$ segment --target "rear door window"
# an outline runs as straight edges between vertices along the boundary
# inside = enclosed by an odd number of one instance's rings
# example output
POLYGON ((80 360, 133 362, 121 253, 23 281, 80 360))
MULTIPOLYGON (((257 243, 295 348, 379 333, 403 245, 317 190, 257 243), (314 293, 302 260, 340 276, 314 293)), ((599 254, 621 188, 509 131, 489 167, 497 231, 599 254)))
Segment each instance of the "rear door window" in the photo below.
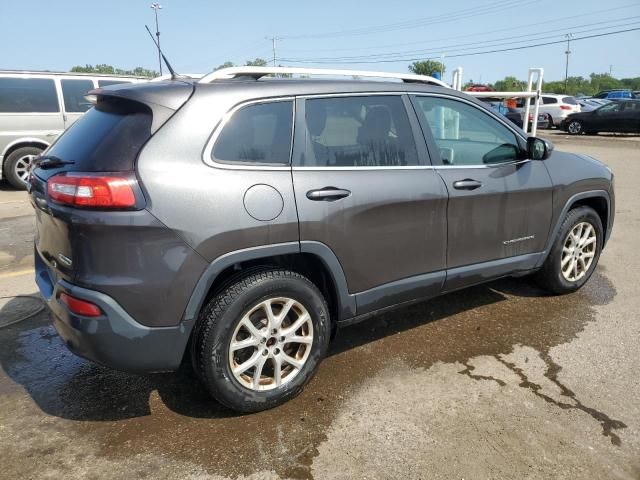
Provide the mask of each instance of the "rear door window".
POLYGON ((212 152, 212 160, 219 162, 244 163, 255 164, 273 164, 284 165, 289 164, 291 151, 293 115, 293 102, 289 100, 247 105, 235 111, 224 125, 215 142, 212 152))
POLYGON ((146 107, 133 101, 113 100, 100 102, 77 121, 49 148, 48 154, 75 163, 62 167, 67 171, 97 172, 102 171, 133 171, 136 156, 151 135, 152 114, 146 107))
POLYGON ((558 102, 556 98, 552 97, 542 97, 543 104, 557 104, 558 102))
POLYGON ((404 104, 400 96, 377 96, 361 96, 309 99, 305 100, 306 134, 306 152, 302 166, 339 167, 349 167, 414 166, 419 164, 415 141, 404 104))
POLYGON ((61 83, 63 94, 63 98, 66 112, 85 112, 92 106, 91 103, 84 98, 88 91, 93 89, 93 81, 88 79, 62 79, 61 83))
POLYGON ((0 79, 0 113, 51 113, 60 111, 54 80, 42 78, 26 78, 4 77, 0 79))

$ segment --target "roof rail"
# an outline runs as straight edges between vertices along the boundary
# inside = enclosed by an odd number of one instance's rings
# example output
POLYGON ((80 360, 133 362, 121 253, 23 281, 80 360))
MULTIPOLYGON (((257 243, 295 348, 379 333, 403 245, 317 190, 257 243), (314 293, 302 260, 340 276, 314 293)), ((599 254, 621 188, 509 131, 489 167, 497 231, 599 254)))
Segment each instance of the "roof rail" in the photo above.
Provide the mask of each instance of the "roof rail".
POLYGON ((384 72, 368 71, 325 69, 290 67, 265 67, 245 66, 243 67, 233 67, 220 69, 212 72, 201 78, 197 83, 210 83, 215 80, 226 79, 243 76, 247 76, 256 79, 272 74, 326 75, 335 76, 367 77, 380 78, 396 79, 411 83, 422 83, 435 85, 450 88, 445 82, 429 76, 412 74, 399 74, 384 72))

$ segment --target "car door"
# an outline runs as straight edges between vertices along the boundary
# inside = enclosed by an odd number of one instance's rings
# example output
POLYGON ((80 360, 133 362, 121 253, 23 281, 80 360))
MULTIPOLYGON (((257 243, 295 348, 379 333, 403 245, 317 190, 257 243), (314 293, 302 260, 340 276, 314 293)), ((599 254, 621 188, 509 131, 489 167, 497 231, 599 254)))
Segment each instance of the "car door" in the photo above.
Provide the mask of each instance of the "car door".
POLYGON ((525 270, 534 266, 545 247, 550 226, 552 211, 551 179, 543 162, 528 160, 523 152, 524 142, 507 123, 470 101, 441 95, 414 95, 412 100, 425 134, 432 158, 436 164, 436 170, 443 180, 448 190, 447 282, 444 289, 453 289, 516 270, 525 270))
POLYGON ((93 105, 84 97, 88 92, 94 88, 93 80, 88 78, 86 79, 67 79, 63 78, 60 81, 62 92, 64 112, 65 129, 69 127, 87 111, 93 105))
POLYGON ((640 101, 628 101, 623 103, 622 110, 622 116, 621 125, 618 131, 628 133, 640 133, 640 101))
POLYGON ((335 254, 345 274, 350 294, 355 295, 358 314, 416 298, 429 297, 440 292, 444 279, 446 244, 446 214, 447 194, 443 182, 431 167, 415 116, 406 97, 398 94, 357 94, 298 98, 292 174, 299 219, 301 247, 317 242, 325 245, 335 254))
POLYGON ((622 102, 617 101, 613 101, 605 105, 596 110, 592 116, 592 123, 594 131, 615 132, 621 128, 622 118, 622 102))

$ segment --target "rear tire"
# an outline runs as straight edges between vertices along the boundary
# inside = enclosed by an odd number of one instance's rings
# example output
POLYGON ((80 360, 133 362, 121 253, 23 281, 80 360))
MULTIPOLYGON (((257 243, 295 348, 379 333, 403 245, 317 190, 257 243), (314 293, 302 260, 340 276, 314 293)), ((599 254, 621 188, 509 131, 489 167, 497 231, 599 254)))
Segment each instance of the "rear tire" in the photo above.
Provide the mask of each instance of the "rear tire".
POLYGON ((22 147, 15 150, 6 157, 4 164, 4 175, 8 182, 15 188, 21 190, 25 190, 27 187, 27 181, 30 165, 34 158, 41 154, 43 150, 37 147, 22 147))
POLYGON ((201 380, 212 396, 224 405, 236 411, 246 413, 270 409, 297 396, 314 374, 328 347, 331 331, 329 310, 323 296, 313 283, 298 273, 285 270, 268 270, 249 274, 233 283, 214 297, 202 311, 192 344, 194 365, 201 380))
POLYGON ((579 135, 583 133, 584 133, 584 127, 581 121, 577 120, 571 120, 567 125, 567 132, 571 135, 579 135))
POLYGON ((576 291, 586 283, 595 270, 601 251, 604 237, 602 223, 598 214, 591 207, 581 206, 569 211, 563 222, 547 258, 540 271, 535 274, 535 280, 543 288, 555 294, 564 294, 576 291))

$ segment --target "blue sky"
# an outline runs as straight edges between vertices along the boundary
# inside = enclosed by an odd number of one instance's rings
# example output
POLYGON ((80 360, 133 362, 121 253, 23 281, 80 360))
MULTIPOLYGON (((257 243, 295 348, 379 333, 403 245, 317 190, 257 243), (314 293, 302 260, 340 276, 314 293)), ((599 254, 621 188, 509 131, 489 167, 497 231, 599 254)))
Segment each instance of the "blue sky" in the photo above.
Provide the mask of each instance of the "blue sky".
MULTIPOLYGON (((640 27, 640 0, 463 0, 456 2, 408 0, 370 0, 366 1, 328 0, 305 2, 284 0, 274 1, 215 2, 211 0, 163 0, 160 15, 161 42, 166 55, 178 71, 187 73, 206 72, 228 59, 238 64, 256 57, 271 59, 271 42, 264 37, 280 36, 277 52, 280 64, 350 68, 405 72, 410 58, 444 56, 448 72, 458 66, 464 67, 464 80, 491 82, 510 74, 526 79, 527 67, 544 67, 547 81, 564 78, 566 43, 520 50, 451 58, 455 55, 560 40, 566 32, 578 37, 640 27), (379 63, 357 63, 366 56, 366 60, 392 60, 379 63), (293 59, 311 63, 292 63, 293 59), (371 56, 388 53, 385 57, 371 56)), ((0 9, 0 69, 67 70, 75 64, 105 63, 124 68, 140 66, 157 69, 157 56, 144 28, 145 22, 154 30, 153 11, 148 0, 108 0, 100 2, 73 0, 3 0, 0 9)), ((569 74, 586 76, 592 72, 611 72, 618 77, 640 76, 640 29, 631 32, 572 42, 569 74)))

